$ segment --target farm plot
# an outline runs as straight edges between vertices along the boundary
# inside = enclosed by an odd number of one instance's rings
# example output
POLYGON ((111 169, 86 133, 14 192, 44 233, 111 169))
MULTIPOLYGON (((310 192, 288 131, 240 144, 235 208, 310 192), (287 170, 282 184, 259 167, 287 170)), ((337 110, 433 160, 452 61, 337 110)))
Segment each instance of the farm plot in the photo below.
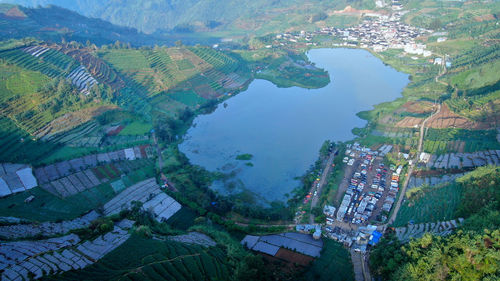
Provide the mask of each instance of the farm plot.
POLYGON ((103 141, 103 145, 107 146, 120 145, 131 144, 146 143, 150 142, 150 140, 149 136, 145 135, 121 135, 119 136, 110 136, 106 137, 103 141))
POLYGON ((81 217, 72 220, 59 222, 46 222, 38 224, 19 224, 0 226, 0 236, 9 239, 16 239, 32 237, 38 236, 42 236, 46 237, 63 234, 67 233, 72 230, 88 227, 92 221, 100 217, 98 213, 94 211, 92 211, 87 214, 81 217))
POLYGON ((35 169, 35 176, 41 184, 47 183, 70 175, 71 174, 104 164, 113 162, 149 158, 151 153, 149 146, 135 146, 137 147, 123 149, 116 151, 102 153, 89 155, 67 161, 58 162, 54 164, 52 164, 35 169))
POLYGON ((418 177, 412 176, 409 181, 408 188, 410 189, 418 187, 425 185, 430 186, 439 185, 452 182, 456 179, 466 174, 464 173, 460 173, 456 174, 447 174, 440 176, 418 177))
POLYGON ((116 106, 96 106, 76 111, 67 113, 64 115, 55 119, 35 132, 35 136, 44 140, 49 140, 63 144, 69 144, 77 142, 83 135, 88 134, 89 130, 97 127, 95 121, 88 122, 93 118, 100 115, 105 112, 116 108, 116 106), (71 130, 76 127, 78 129, 71 130))
POLYGON ((125 87, 125 83, 121 77, 117 74, 115 70, 108 66, 105 62, 93 55, 92 55, 90 50, 84 48, 82 49, 76 49, 68 45, 56 46, 60 51, 76 60, 82 64, 90 73, 94 78, 100 82, 107 84, 115 90, 119 90, 125 87))
POLYGON ((474 152, 484 150, 491 150, 500 149, 500 144, 497 139, 497 130, 476 130, 454 129, 434 129, 430 128, 426 131, 424 145, 424 151, 431 153, 437 153, 437 154, 446 152, 445 149, 451 149, 447 152, 457 151, 455 152, 474 152))
POLYGON ((169 240, 188 244, 194 244, 199 245, 205 247, 212 247, 216 246, 216 242, 213 239, 206 235, 202 233, 196 232, 189 232, 188 234, 173 236, 168 237, 169 240))
POLYGON ((433 117, 429 119, 425 126, 432 128, 438 129, 449 128, 474 129, 489 129, 489 125, 478 122, 473 121, 461 116, 456 114, 449 110, 448 106, 446 104, 442 104, 441 111, 437 114, 433 115, 433 117))
POLYGON ((418 114, 424 114, 431 113, 433 110, 433 106, 434 104, 428 101, 407 101, 402 107, 408 112, 418 114))
POLYGON ((226 253, 219 247, 211 247, 207 248, 197 245, 191 245, 170 241, 161 241, 142 238, 133 234, 132 237, 115 250, 95 264, 79 271, 73 271, 48 278, 55 280, 87 280, 91 279, 108 280, 128 279, 137 280, 230 280, 231 267, 227 263, 226 253))
POLYGON ((41 159, 57 148, 56 144, 33 140, 30 135, 16 126, 15 123, 8 119, 0 116, 0 139, 0 159, 5 162, 24 163, 30 163, 41 159))
POLYGON ((353 266, 350 258, 350 254, 340 243, 327 239, 325 241, 325 245, 320 257, 315 260, 311 266, 305 273, 306 280, 330 280, 334 281, 339 280, 354 280, 354 275, 353 266))
POLYGON ((414 195, 403 203, 401 208, 398 213, 394 226, 402 226, 406 225, 411 221, 414 223, 423 223, 456 219, 455 213, 460 202, 463 191, 459 184, 452 183, 442 187, 437 186, 433 187, 424 188, 421 192, 414 195))
POLYGON ((406 227, 401 227, 395 228, 396 236, 401 242, 407 242, 412 239, 417 239, 421 237, 426 233, 431 233, 435 235, 444 236, 452 233, 454 229, 458 227, 462 223, 463 219, 459 218, 458 220, 453 220, 442 222, 439 221, 434 223, 429 223, 413 224, 406 227))
POLYGON ((67 77, 72 83, 74 85, 83 93, 87 96, 90 92, 89 91, 93 86, 98 84, 97 80, 90 74, 84 66, 80 66, 71 72, 67 77))
POLYGON ((143 87, 147 92, 151 94, 163 91, 169 89, 164 84, 171 84, 163 81, 162 77, 155 72, 155 70, 150 67, 149 61, 145 53, 145 51, 129 49, 120 49, 116 50, 109 50, 98 53, 102 58, 109 63, 120 72, 133 80, 137 84, 143 87))
POLYGON ((485 150, 487 151, 482 151, 470 153, 455 153, 438 155, 432 155, 426 165, 427 168, 445 169, 452 169, 471 168, 489 165, 500 165, 500 150, 485 150))
POLYGON ((37 57, 32 55, 26 52, 22 49, 13 49, 9 50, 0 51, 0 58, 1 58, 10 63, 12 63, 29 70, 36 71, 40 72, 52 78, 64 76, 69 71, 66 69, 60 67, 64 66, 54 60, 47 60, 43 57, 37 57))
MULTIPOLYGON (((145 165, 151 165, 151 162, 146 159, 139 159, 131 161, 136 163, 127 164, 124 163, 131 160, 116 162, 115 164, 109 164, 79 171, 58 179, 42 184, 41 187, 56 196, 63 198, 75 195, 86 190, 93 188, 101 184, 106 183, 114 179, 118 178, 123 174, 132 172, 135 170, 139 169, 145 165)), ((74 166, 81 167, 84 163, 84 159, 79 158, 68 161, 74 166)))
POLYGON ((423 122, 423 118, 409 117, 404 117, 400 122, 399 120, 396 124, 396 127, 407 128, 417 128, 423 122))
POLYGON ((211 65, 216 69, 226 74, 235 72, 239 65, 237 60, 221 52, 209 47, 190 47, 189 50, 205 61, 211 65))
POLYGON ((0 262, 0 271, 13 266, 35 256, 41 255, 47 252, 55 251, 76 245, 81 240, 76 234, 71 234, 66 236, 48 239, 47 240, 27 241, 5 242, 0 242, 0 256, 5 257, 0 262))
POLYGON ((72 248, 65 249, 61 252, 57 251, 53 251, 32 256, 19 263, 6 268, 2 274, 2 280, 27 280, 31 278, 27 277, 32 274, 36 280, 44 276, 58 274, 68 271, 82 269, 90 265, 99 260, 125 242, 130 236, 127 231, 115 225, 113 231, 99 237, 92 241, 87 241, 79 245, 76 249, 72 248))
POLYGON ((23 95, 36 92, 36 90, 50 81, 49 77, 39 72, 27 70, 17 66, 10 64, 0 63, 0 91, 2 92, 2 96, 0 97, 0 101, 8 100, 16 95, 23 95))
POLYGON ((0 198, 11 194, 20 192, 28 190, 33 188, 37 186, 37 182, 35 177, 33 176, 32 169, 28 165, 20 164, 8 164, 10 163, 2 164, 0 162, 0 198))
POLYGON ((159 186, 154 178, 152 178, 138 183, 126 189, 104 205, 104 214, 108 216, 119 213, 121 211, 127 209, 131 206, 131 202, 136 201, 143 203, 143 209, 152 212, 152 213, 158 221, 165 221, 182 208, 181 205, 171 197, 162 192, 159 186))

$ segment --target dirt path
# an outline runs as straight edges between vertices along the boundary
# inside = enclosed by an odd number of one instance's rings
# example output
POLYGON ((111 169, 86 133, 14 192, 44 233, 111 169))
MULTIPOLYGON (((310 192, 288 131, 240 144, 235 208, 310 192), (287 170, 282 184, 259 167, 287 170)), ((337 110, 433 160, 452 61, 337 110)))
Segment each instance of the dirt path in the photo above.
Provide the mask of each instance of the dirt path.
POLYGON ((159 146, 157 137, 156 136, 155 132, 153 132, 153 138, 155 146, 157 151, 159 170, 161 173, 162 169, 163 163, 161 150, 159 146))
POLYGON ((418 150, 414 159, 409 167, 407 175, 400 191, 400 195, 397 202, 392 214, 388 221, 384 226, 384 229, 395 221, 396 217, 401 206, 402 201, 404 198, 409 181, 412 173, 422 151, 425 127, 426 122, 441 111, 441 104, 439 104, 436 112, 432 114, 423 121, 420 128, 420 135, 419 139, 418 150))
MULTIPOLYGON (((337 152, 337 150, 336 150, 329 154, 330 155, 325 168, 324 169, 319 183, 319 187, 317 190, 317 196, 313 196, 311 203, 311 210, 312 211, 314 207, 318 204, 319 198, 321 194, 323 188, 327 180, 328 175, 330 171, 333 161, 337 152)), ((310 216, 309 221, 310 224, 314 224, 314 217, 311 211, 310 216)))

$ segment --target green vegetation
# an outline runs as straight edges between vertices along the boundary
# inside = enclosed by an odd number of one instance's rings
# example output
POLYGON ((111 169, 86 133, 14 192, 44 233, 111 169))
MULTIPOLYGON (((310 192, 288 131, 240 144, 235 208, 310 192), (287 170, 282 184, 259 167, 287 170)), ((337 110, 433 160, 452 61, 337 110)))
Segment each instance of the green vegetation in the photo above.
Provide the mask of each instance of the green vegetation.
POLYGON ((304 274, 305 280, 354 280, 354 273, 349 252, 339 243, 328 239, 324 239, 325 244, 320 257, 316 259, 308 270, 304 274))
POLYGON ((381 276, 386 280, 497 280, 500 276, 500 271, 498 265, 500 259, 497 254, 497 249, 500 245, 500 230, 490 231, 486 230, 481 233, 459 232, 448 237, 442 237, 426 234, 420 239, 411 241, 403 246, 394 236, 384 237, 370 255, 371 272, 381 276))
MULTIPOLYGON (((38 221, 49 221, 68 220, 76 218, 93 209, 97 209, 116 195, 109 183, 105 183, 72 196, 62 199, 53 195, 41 188, 37 187, 25 192, 16 194, 6 197, 0 199, 0 216, 10 216, 23 218, 38 221), (35 196, 34 202, 24 204, 24 200, 31 195, 35 196)), ((152 166, 145 166, 145 167, 131 173, 124 178, 125 186, 130 186, 137 182, 146 178, 154 176, 154 170, 152 166)), ((107 175, 110 169, 105 168, 101 170, 107 175)))
POLYGON ((438 154, 454 152, 470 152, 499 149, 500 145, 496 139, 497 135, 496 130, 469 130, 453 128, 454 129, 435 129, 429 128, 425 136, 424 147, 423 147, 426 152, 438 154))
POLYGON ((251 154, 241 154, 236 156, 236 160, 241 160, 248 161, 252 159, 253 157, 253 155, 251 154))
POLYGON ((53 221, 73 219, 82 215, 89 211, 102 205, 111 199, 114 195, 112 188, 106 183, 67 198, 61 199, 53 195, 39 187, 34 188, 26 192, 13 195, 0 199, 0 216, 13 216, 38 221, 53 221), (34 201, 28 204, 24 203, 24 200, 31 195, 35 196, 34 201))
POLYGON ((194 225, 195 220, 197 217, 197 213, 192 210, 186 207, 182 207, 178 212, 168 219, 167 223, 172 227, 177 229, 186 230, 190 227, 194 225))
POLYGON ((454 183, 444 186, 430 187, 414 188, 418 191, 412 189, 412 194, 402 206, 398 213, 394 226, 405 226, 412 220, 415 224, 420 223, 442 221, 447 221, 458 217, 457 212, 458 206, 463 198, 462 189, 461 185, 454 183))
MULTIPOLYGON (((500 206, 500 191, 497 186, 500 179, 500 167, 486 166, 478 169, 456 180, 456 183, 444 188, 450 189, 452 187, 460 189, 460 200, 454 204, 455 215, 466 218, 460 229, 457 233, 447 237, 440 237, 427 234, 422 238, 411 241, 406 245, 401 245, 394 236, 385 237, 374 249, 370 257, 370 263, 373 272, 389 280, 400 280, 405 277, 414 280, 445 280, 457 278, 464 278, 468 280, 497 280, 500 276, 500 272, 497 265, 500 261, 499 257, 495 254, 499 246, 500 206)), ((427 199, 433 199, 439 195, 430 193, 427 199)), ((443 212, 440 208, 431 210, 435 212, 443 212)), ((447 196, 456 196, 449 192, 447 196)), ((436 192, 443 192, 442 188, 436 192)), ((398 221, 401 221, 398 215, 398 221)), ((424 193, 424 197, 428 195, 424 193)))
POLYGON ((14 122, 7 118, 0 117, 0 158, 2 161, 16 163, 32 163, 40 160, 57 148, 58 146, 54 144, 41 141, 33 140, 31 136, 26 132, 18 128, 14 122))
POLYGON ((170 241, 159 241, 142 237, 137 234, 133 234, 125 243, 98 262, 82 270, 76 271, 71 271, 51 278, 47 276, 46 280, 81 280, 98 278, 101 280, 113 280, 117 279, 124 280, 202 280, 206 278, 210 280, 229 280, 231 267, 229 267, 226 261, 226 255, 222 249, 218 247, 204 248, 197 245, 191 245, 170 241))

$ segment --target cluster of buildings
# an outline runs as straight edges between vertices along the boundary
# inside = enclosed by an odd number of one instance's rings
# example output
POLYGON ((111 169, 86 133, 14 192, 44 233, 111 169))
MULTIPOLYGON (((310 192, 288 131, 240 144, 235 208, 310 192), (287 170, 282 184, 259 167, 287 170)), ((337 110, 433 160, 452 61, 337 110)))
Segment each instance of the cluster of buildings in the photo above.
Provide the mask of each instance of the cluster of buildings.
MULTIPOLYGON (((376 151, 373 151, 356 143, 346 150, 346 154, 352 158, 345 157, 344 162, 351 166, 356 163, 351 176, 347 179, 349 184, 340 206, 336 214, 336 220, 358 225, 368 222, 370 218, 375 216, 377 207, 388 214, 396 200, 397 193, 399 190, 399 176, 402 171, 402 166, 396 167, 392 164, 388 170, 383 163, 379 162, 375 163, 377 156, 382 156, 391 151, 392 146, 388 145, 384 145, 376 151)), ((380 218, 382 221, 387 219, 383 212, 380 218)))
POLYGON ((325 227, 325 235, 331 239, 337 241, 341 243, 347 247, 352 247, 356 251, 364 253, 366 252, 368 245, 372 246, 378 243, 381 238, 383 234, 378 230, 377 226, 371 225, 363 226, 356 229, 358 230, 351 229, 347 230, 338 226, 332 227, 329 226, 325 227))
POLYGON ((367 18, 363 22, 356 26, 347 28, 325 27, 313 32, 302 31, 299 33, 294 33, 288 32, 276 35, 276 38, 281 46, 292 43, 304 43, 307 45, 316 45, 313 41, 314 36, 331 36, 343 42, 333 45, 342 46, 358 47, 370 49, 376 52, 381 52, 390 49, 402 49, 407 53, 413 55, 419 55, 425 57, 431 56, 432 52, 426 49, 426 45, 415 41, 418 37, 430 34, 432 31, 427 29, 414 27, 403 23, 400 18, 407 12, 397 9, 390 15, 375 12, 362 14, 367 18))

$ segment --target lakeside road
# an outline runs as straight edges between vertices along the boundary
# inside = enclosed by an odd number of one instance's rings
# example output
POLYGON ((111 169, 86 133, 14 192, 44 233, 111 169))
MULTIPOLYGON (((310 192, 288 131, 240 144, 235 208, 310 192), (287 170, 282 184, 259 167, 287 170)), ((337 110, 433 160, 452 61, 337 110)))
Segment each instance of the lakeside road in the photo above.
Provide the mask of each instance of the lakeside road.
POLYGON ((319 184, 319 186, 317 190, 317 195, 312 197, 311 204, 311 211, 309 221, 310 224, 314 224, 314 221, 315 217, 312 213, 313 208, 318 204, 319 198, 323 189, 324 186, 327 180, 328 175, 332 166, 333 161, 338 150, 334 150, 336 151, 331 152, 329 158, 328 158, 326 166, 323 171, 319 184))

